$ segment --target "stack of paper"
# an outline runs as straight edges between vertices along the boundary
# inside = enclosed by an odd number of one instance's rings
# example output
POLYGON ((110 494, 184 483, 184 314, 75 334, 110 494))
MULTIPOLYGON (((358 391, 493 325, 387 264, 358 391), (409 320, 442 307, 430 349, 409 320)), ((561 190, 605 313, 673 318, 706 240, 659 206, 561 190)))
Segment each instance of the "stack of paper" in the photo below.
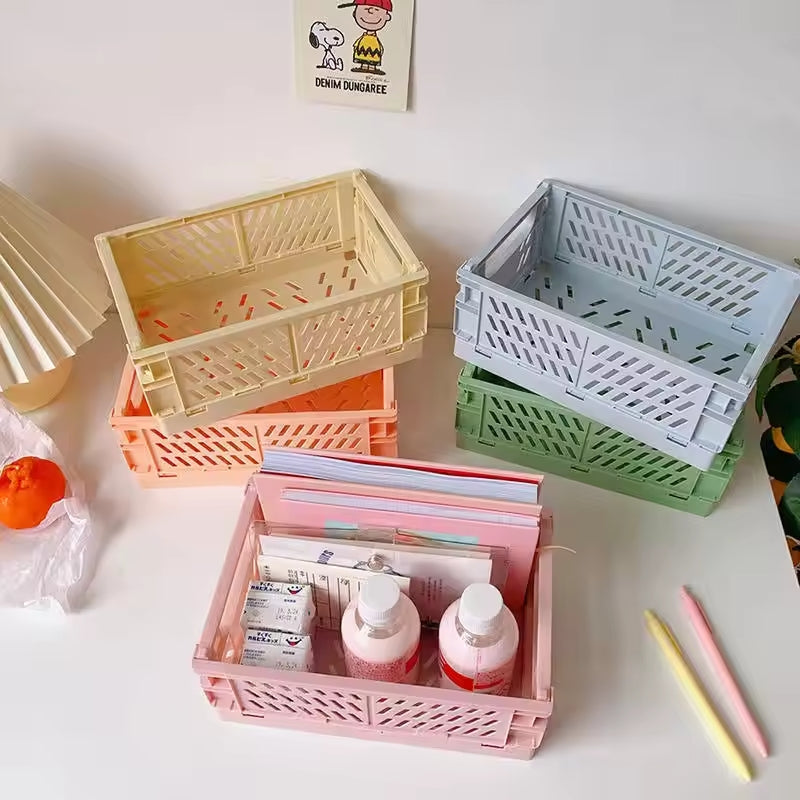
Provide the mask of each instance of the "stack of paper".
POLYGON ((311 454, 296 450, 276 449, 265 452, 261 473, 282 474, 318 479, 398 489, 414 489, 470 497, 534 504, 538 504, 538 485, 535 481, 503 480, 455 474, 449 469, 444 467, 440 471, 368 464, 315 453, 311 454))
MULTIPOLYGON (((262 555, 259 561, 263 579, 306 583, 301 577, 301 570, 318 575, 328 569, 328 591, 337 598, 350 596, 351 578, 360 574, 366 579, 370 574, 383 573, 410 579, 409 596, 416 606, 424 624, 437 624, 447 607, 460 597, 465 588, 473 583, 485 583, 491 580, 493 564, 488 548, 442 548, 429 545, 422 546, 377 542, 273 534, 260 537, 262 555), (338 585, 344 579, 346 586, 338 585), (282 568, 276 571, 276 564, 282 568)), ((318 615, 324 616, 317 599, 318 615)))

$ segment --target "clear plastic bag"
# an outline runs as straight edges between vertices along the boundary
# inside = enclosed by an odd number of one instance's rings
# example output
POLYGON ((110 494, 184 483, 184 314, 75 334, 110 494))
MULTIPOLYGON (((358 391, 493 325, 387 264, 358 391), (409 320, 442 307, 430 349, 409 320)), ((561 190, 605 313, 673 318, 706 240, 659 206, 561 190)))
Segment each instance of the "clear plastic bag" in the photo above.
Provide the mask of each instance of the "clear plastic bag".
POLYGON ((0 605, 59 609, 66 612, 72 609, 86 583, 82 580, 89 566, 90 548, 93 540, 90 517, 82 483, 66 464, 51 439, 30 420, 19 415, 0 397, 0 471, 9 463, 26 456, 36 456, 54 461, 63 470, 67 483, 67 496, 52 506, 46 518, 37 528, 21 531, 11 530, 0 524, 0 605))
MULTIPOLYGON (((255 521, 250 529, 261 537, 260 550, 265 565, 271 557, 295 563, 300 567, 303 563, 391 574, 411 579, 409 595, 414 602, 424 625, 436 626, 447 607, 458 598, 471 583, 491 582, 502 592, 506 585, 510 560, 508 547, 475 545, 436 537, 432 534, 387 528, 314 528, 255 521)), ((342 579, 350 586, 350 579, 342 575, 342 579)), ((306 581, 292 578, 298 584, 306 581)), ((279 581, 285 578, 266 578, 279 581)))

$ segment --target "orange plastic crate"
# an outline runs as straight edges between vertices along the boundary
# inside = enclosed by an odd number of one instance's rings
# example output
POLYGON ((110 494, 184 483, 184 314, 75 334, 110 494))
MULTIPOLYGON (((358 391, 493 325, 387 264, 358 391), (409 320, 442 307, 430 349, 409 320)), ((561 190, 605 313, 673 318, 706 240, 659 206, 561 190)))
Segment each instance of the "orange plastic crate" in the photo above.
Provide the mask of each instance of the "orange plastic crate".
POLYGON ((144 487, 219 485, 243 484, 260 466, 265 445, 343 451, 389 457, 397 457, 397 415, 392 368, 373 372, 210 425, 166 436, 152 415, 132 364, 127 361, 110 420, 129 468, 144 487))

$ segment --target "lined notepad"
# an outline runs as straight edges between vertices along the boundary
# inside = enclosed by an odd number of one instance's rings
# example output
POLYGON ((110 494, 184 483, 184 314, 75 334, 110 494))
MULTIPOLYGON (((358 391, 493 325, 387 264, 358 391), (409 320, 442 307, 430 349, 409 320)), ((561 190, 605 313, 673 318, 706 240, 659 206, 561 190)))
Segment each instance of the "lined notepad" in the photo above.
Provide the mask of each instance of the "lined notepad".
POLYGON ((393 512, 418 516, 422 518, 445 518, 451 520, 475 521, 501 525, 524 525, 535 519, 531 515, 501 512, 422 502, 414 502, 389 498, 378 498, 369 496, 335 493, 323 491, 286 489, 281 495, 285 500, 299 503, 323 505, 339 508, 366 509, 383 512, 393 512))
POLYGON ((494 500, 538 504, 538 486, 535 481, 511 480, 456 475, 430 470, 362 463, 294 450, 266 450, 261 471, 270 474, 282 474, 329 481, 336 481, 397 489, 418 490, 494 500))

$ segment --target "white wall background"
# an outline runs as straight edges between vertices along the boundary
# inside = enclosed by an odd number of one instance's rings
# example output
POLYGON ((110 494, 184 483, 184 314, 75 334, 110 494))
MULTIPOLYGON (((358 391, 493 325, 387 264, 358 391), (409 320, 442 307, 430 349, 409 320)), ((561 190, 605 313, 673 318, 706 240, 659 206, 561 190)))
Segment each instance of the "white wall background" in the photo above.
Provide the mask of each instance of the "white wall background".
POLYGON ((418 0, 411 112, 400 115, 301 104, 293 94, 292 0, 136 0, 0 1, 0 176, 86 234, 256 191, 279 180, 306 178, 357 166, 377 175, 376 189, 433 275, 433 320, 450 325, 455 268, 546 176, 558 177, 783 260, 800 254, 800 2, 787 0, 418 0))

